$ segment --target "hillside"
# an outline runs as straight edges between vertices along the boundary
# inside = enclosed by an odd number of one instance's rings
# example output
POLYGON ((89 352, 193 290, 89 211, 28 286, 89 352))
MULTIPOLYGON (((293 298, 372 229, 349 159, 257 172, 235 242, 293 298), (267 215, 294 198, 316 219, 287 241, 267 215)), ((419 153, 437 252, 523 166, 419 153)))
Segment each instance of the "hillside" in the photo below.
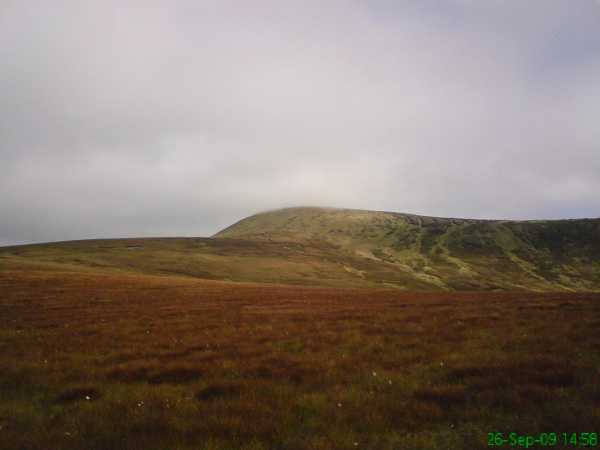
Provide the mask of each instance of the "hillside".
POLYGON ((434 218, 395 213, 321 208, 289 208, 258 214, 244 219, 209 238, 161 238, 89 240, 4 247, 0 248, 0 271, 44 271, 137 274, 190 277, 217 280, 288 284, 359 287, 389 287, 407 290, 483 290, 600 291, 600 219, 513 222, 434 218))
MULTIPOLYGON (((396 213, 326 208, 290 208, 259 214, 246 218, 216 234, 214 238, 231 238, 275 242, 327 243, 343 254, 378 263, 387 269, 442 289, 522 289, 545 290, 596 290, 600 288, 600 219, 555 220, 551 221, 498 221, 428 217, 396 213)), ((374 274, 358 270, 357 275, 373 281, 378 277, 374 274)), ((395 285, 395 279, 379 279, 395 285)))

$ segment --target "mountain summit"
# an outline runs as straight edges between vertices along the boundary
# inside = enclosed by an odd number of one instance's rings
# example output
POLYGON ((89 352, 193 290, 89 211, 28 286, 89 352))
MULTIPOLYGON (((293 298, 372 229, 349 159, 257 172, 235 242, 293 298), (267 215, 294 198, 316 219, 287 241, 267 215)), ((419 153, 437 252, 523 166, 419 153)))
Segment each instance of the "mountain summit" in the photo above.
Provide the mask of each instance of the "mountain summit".
MULTIPOLYGON (((600 219, 587 219, 520 221, 443 218, 388 212, 328 208, 299 207, 265 212, 248 217, 217 233, 214 238, 232 238, 259 241, 293 242, 328 245, 343 255, 361 258, 419 281, 444 289, 479 289, 594 290, 600 288, 600 219)), ((355 273, 371 279, 373 274, 358 268, 355 273)))

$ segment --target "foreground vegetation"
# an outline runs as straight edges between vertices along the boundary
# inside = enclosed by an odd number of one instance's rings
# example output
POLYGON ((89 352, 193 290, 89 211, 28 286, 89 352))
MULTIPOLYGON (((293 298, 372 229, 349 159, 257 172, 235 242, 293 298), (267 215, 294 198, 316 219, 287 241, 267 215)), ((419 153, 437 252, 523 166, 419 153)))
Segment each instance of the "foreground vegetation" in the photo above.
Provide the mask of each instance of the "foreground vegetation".
POLYGON ((466 449, 486 447, 488 432, 600 432, 600 303, 598 294, 466 293, 403 293, 397 290, 316 288, 204 281, 190 278, 58 270, 0 269, 0 449, 30 449, 466 449))

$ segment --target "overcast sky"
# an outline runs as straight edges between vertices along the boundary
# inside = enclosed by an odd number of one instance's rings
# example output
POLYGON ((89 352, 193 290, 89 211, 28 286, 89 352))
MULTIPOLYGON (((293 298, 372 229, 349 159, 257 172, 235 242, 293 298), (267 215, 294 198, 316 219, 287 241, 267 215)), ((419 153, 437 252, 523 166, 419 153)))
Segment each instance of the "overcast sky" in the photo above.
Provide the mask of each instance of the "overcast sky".
POLYGON ((154 236, 207 236, 245 216, 262 210, 295 205, 316 205, 396 211, 438 216, 528 219, 600 216, 600 2, 593 0, 552 0, 210 1, 41 1, 1 0, 0 5, 0 244, 99 237, 154 236))

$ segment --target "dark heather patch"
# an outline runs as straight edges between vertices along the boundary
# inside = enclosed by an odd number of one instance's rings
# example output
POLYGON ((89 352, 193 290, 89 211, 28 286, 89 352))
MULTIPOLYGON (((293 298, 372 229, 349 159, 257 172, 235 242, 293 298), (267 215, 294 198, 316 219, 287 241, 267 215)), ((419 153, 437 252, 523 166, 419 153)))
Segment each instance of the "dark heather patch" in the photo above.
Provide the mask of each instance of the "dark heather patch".
POLYGON ((64 391, 56 397, 56 403, 62 403, 62 404, 75 402, 78 401, 92 401, 98 399, 100 395, 99 391, 93 388, 80 387, 82 388, 71 388, 64 391))

